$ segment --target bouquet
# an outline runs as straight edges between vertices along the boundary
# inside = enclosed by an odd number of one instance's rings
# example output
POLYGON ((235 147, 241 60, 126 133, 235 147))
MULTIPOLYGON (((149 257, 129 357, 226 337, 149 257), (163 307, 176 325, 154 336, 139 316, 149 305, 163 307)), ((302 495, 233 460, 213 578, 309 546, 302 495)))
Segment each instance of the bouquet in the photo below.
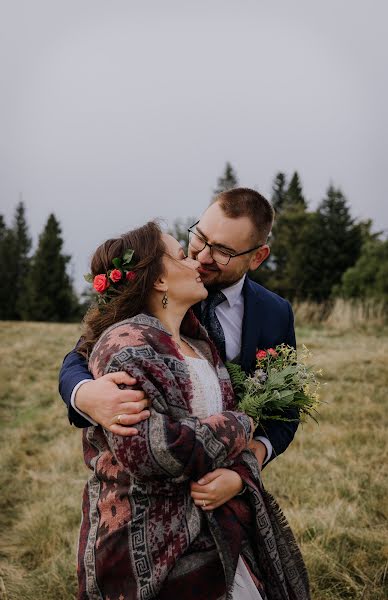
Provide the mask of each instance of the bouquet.
POLYGON ((256 354, 256 367, 252 375, 247 375, 239 365, 230 362, 226 364, 236 396, 238 403, 238 409, 254 419, 256 427, 259 422, 270 419, 285 421, 304 420, 309 416, 316 420, 314 414, 319 403, 318 389, 320 384, 318 377, 322 371, 314 371, 312 367, 307 365, 307 359, 310 354, 305 345, 298 361, 295 348, 282 344, 274 348, 270 348, 266 350, 258 350, 256 354), (299 419, 291 419, 284 416, 284 411, 288 409, 298 409, 299 419))

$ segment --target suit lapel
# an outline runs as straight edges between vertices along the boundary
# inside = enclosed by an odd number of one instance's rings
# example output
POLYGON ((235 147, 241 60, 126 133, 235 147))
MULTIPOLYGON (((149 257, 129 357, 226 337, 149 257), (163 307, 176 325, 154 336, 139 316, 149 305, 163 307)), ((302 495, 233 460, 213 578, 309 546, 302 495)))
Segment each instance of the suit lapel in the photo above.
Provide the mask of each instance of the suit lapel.
POLYGON ((242 329, 242 338, 240 359, 240 363, 243 369, 247 372, 252 369, 256 352, 259 346, 264 315, 263 314, 260 298, 251 285, 247 275, 243 288, 244 302, 244 313, 242 329))

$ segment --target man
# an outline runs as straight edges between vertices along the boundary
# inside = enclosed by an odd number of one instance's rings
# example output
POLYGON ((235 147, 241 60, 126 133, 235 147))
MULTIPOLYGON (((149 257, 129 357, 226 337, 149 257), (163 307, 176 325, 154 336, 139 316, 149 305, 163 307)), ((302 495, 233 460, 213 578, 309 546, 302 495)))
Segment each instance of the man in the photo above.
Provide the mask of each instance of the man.
MULTIPOLYGON (((270 255, 267 239, 272 227, 274 212, 269 202, 255 190, 237 188, 219 194, 197 223, 189 229, 189 254, 200 262, 199 273, 209 292, 208 299, 194 308, 199 319, 203 322, 224 360, 236 360, 247 373, 254 369, 256 352, 283 343, 295 346, 295 338, 293 316, 290 303, 247 278, 247 271, 257 269, 270 255)), ((60 392, 68 408, 70 421, 78 427, 100 424, 117 435, 133 435, 137 433, 134 425, 149 416, 148 403, 141 391, 118 389, 119 384, 134 385, 136 381, 125 373, 109 374, 94 381, 83 358, 74 350, 65 358, 60 375, 60 392)), ((283 422, 270 420, 256 432, 254 450, 260 466, 265 464, 285 450, 292 440, 298 425, 296 412, 289 411, 284 416, 294 420, 283 422)))

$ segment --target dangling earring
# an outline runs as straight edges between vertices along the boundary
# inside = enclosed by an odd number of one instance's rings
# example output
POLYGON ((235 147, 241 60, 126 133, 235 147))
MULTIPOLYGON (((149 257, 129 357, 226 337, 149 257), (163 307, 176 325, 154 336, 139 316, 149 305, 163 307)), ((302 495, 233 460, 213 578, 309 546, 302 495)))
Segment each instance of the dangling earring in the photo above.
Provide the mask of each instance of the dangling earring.
POLYGON ((165 292, 163 297, 162 299, 162 303, 163 309, 166 309, 167 308, 168 300, 167 292, 165 292))

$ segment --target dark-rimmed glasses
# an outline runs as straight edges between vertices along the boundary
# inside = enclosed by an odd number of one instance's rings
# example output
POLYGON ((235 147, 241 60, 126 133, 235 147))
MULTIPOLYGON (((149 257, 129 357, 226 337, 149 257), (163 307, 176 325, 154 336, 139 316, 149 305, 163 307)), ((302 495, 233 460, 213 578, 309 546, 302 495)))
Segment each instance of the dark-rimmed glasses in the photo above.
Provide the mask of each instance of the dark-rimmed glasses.
POLYGON ((232 258, 247 254, 262 247, 265 244, 261 244, 255 247, 245 251, 237 253, 230 252, 217 245, 208 243, 202 235, 192 229, 200 222, 198 221, 188 229, 189 239, 189 244, 195 252, 199 253, 207 246, 209 249, 210 254, 212 258, 216 263, 226 266, 232 258))

